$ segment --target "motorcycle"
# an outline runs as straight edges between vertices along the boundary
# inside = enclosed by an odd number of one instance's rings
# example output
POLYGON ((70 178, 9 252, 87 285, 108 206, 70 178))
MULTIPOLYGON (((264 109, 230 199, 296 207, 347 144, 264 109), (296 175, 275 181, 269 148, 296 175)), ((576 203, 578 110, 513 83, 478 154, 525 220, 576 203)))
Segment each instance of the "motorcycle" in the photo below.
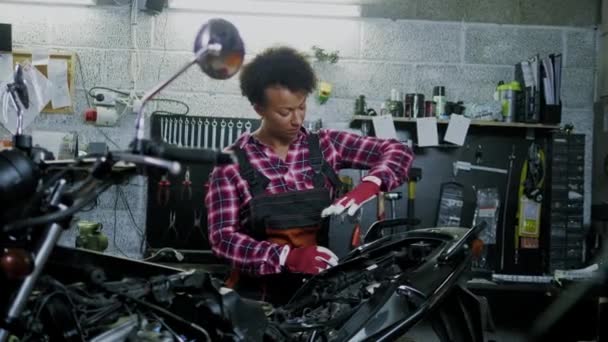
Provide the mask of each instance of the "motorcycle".
MULTIPOLYGON (((64 164, 44 160, 43 151, 32 148, 31 137, 24 135, 20 125, 14 138, 14 149, 0 153, 0 201, 5 209, 0 216, 0 281, 2 288, 0 295, 0 342, 10 340, 33 341, 388 341, 397 339, 423 320, 429 320, 441 341, 483 341, 481 304, 475 296, 459 284, 472 257, 471 246, 482 225, 471 228, 429 228, 382 236, 383 228, 401 225, 399 220, 382 221, 371 227, 364 245, 354 250, 336 266, 307 280, 286 305, 277 306, 244 298, 208 273, 197 271, 190 271, 78 249, 55 246, 62 232, 69 228, 73 215, 88 205, 112 185, 120 184, 133 175, 159 169, 178 175, 183 162, 226 164, 236 162, 231 154, 216 151, 176 148, 144 138, 144 105, 192 65, 198 64, 205 73, 213 78, 224 79, 234 75, 243 62, 244 48, 237 30, 231 23, 221 19, 212 19, 202 27, 195 40, 195 57, 175 75, 146 94, 137 118, 136 136, 128 151, 113 151, 91 161, 83 158, 64 164)), ((18 66, 9 91, 20 118, 23 106, 27 107, 27 89, 18 66)))

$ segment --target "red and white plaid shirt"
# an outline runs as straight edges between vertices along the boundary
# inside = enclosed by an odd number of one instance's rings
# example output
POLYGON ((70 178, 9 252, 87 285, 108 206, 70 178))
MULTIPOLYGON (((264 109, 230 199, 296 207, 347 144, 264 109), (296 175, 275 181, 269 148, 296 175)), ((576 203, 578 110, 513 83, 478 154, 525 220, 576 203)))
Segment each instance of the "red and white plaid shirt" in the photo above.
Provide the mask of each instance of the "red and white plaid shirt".
MULTIPOLYGON (((240 176, 238 165, 217 166, 211 173, 205 203, 208 210, 208 226, 210 243, 214 253, 218 256, 229 260, 234 268, 256 275, 276 274, 281 271, 279 257, 283 247, 267 241, 259 241, 249 236, 246 230, 248 204, 251 199, 248 183, 240 176)), ((319 133, 319 143, 325 159, 336 172, 341 169, 369 169, 368 175, 378 177, 382 182, 381 191, 389 191, 401 185, 407 178, 408 172, 413 160, 413 153, 398 140, 384 140, 336 130, 322 129, 319 133)), ((248 155, 253 168, 259 171, 270 180, 265 193, 274 194, 291 191, 312 189, 314 172, 310 166, 307 131, 303 128, 289 148, 285 161, 281 160, 270 147, 264 144, 248 133, 243 134, 235 143, 248 155)))

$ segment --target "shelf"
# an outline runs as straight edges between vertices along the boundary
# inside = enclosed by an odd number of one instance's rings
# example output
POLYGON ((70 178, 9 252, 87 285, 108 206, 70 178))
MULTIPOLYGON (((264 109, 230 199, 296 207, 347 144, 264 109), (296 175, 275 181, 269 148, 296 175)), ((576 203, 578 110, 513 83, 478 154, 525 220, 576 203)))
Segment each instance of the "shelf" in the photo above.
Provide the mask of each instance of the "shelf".
MULTIPOLYGON (((549 124, 525 123, 521 123, 515 122, 511 123, 483 120, 472 120, 470 125, 474 126, 499 127, 518 128, 545 129, 551 130, 560 128, 560 125, 549 124)), ((394 122, 399 123, 416 123, 416 118, 404 118, 396 117, 393 118, 394 122)), ((367 116, 353 116, 352 122, 363 121, 371 121, 373 117, 367 116)), ((438 124, 444 125, 449 123, 449 120, 438 120, 438 124)))

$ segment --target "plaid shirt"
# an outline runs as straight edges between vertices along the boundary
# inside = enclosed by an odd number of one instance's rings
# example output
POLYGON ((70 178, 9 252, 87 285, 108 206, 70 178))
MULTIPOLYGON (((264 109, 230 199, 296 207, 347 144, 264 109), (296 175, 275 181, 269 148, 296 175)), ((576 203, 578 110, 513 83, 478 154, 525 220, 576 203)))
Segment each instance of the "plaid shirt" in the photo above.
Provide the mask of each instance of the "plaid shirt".
MULTIPOLYGON (((217 166, 210 175, 208 191, 204 202, 208 210, 208 226, 210 243, 214 253, 218 256, 229 260, 234 268, 256 275, 274 274, 281 272, 279 257, 283 247, 267 241, 259 241, 249 236, 245 228, 248 221, 248 204, 251 199, 248 183, 240 176, 238 165, 217 166)), ((414 154, 405 146, 397 140, 383 140, 341 131, 321 129, 319 133, 319 143, 325 159, 336 172, 343 168, 360 169, 369 169, 368 176, 377 176, 382 182, 381 191, 389 191, 401 185, 406 179, 414 154)), ((252 167, 259 171, 270 180, 265 193, 274 194, 290 191, 312 189, 314 172, 310 166, 307 131, 303 128, 289 148, 285 161, 281 160, 270 147, 262 143, 250 134, 245 133, 235 142, 249 157, 252 167)))

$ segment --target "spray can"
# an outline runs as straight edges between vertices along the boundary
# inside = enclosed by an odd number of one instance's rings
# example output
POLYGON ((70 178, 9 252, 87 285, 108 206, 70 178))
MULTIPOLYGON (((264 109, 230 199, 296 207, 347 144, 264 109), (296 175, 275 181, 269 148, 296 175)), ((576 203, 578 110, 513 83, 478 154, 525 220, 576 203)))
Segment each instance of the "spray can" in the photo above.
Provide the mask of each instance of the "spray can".
POLYGON ((446 98, 445 87, 443 86, 435 86, 433 89, 433 102, 435 102, 435 114, 438 118, 446 113, 445 108, 447 100, 446 98))
POLYGON ((503 121, 508 122, 513 122, 515 118, 516 102, 516 92, 521 91, 521 86, 518 82, 514 81, 509 83, 503 84, 499 83, 497 87, 497 97, 501 104, 501 110, 503 117, 503 121))

